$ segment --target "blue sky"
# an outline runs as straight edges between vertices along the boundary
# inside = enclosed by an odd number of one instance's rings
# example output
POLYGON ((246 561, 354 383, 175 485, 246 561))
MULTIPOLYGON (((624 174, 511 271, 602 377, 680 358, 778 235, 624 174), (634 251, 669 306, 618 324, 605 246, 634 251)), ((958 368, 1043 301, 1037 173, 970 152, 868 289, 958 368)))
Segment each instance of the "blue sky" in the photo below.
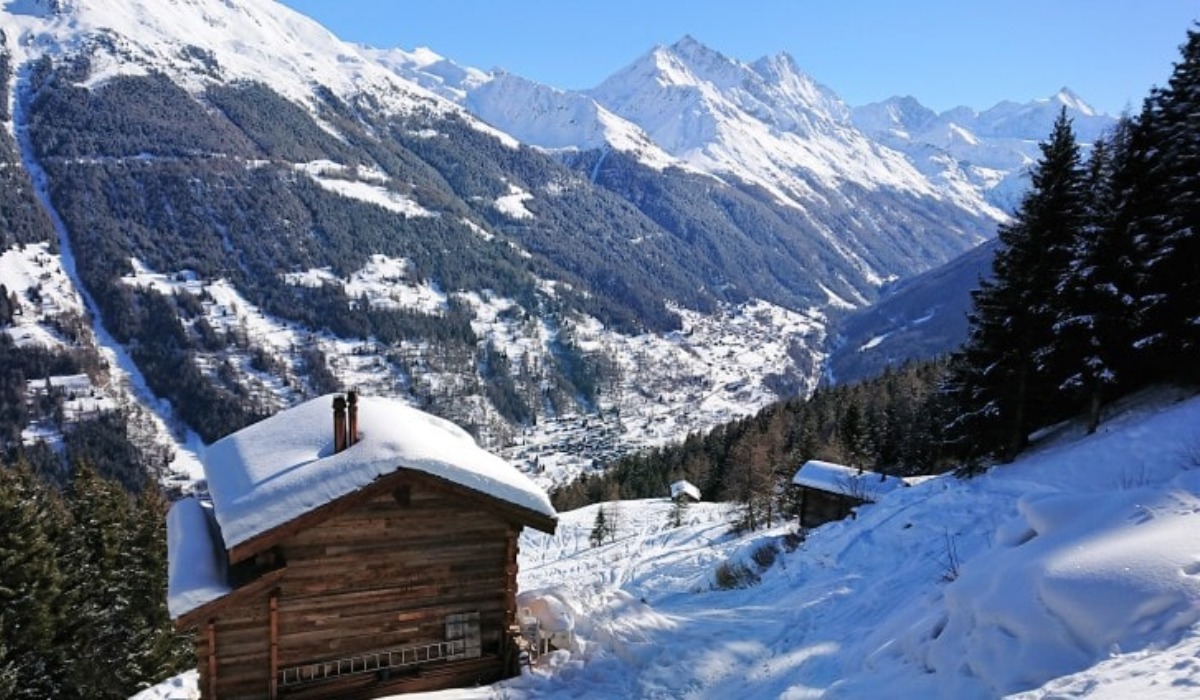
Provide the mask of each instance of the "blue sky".
POLYGON ((1152 86, 1165 84, 1187 31, 1200 16, 1200 1, 1186 0, 282 0, 346 40, 381 47, 427 47, 459 63, 484 69, 499 68, 567 90, 592 87, 656 45, 673 43, 687 33, 728 56, 748 61, 783 51, 791 54, 806 73, 835 90, 852 106, 908 93, 938 111, 962 104, 983 109, 1005 98, 1020 101, 1049 96, 1065 85, 1105 112, 1116 113, 1129 106, 1136 111, 1152 86))

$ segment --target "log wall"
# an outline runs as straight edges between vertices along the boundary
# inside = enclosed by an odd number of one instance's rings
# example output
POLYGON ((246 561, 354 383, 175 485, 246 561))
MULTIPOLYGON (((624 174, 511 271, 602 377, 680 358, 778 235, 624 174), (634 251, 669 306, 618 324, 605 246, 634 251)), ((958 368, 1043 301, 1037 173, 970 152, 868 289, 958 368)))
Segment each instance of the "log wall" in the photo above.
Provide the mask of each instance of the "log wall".
MULTIPOLYGON (((273 590, 222 610, 215 621, 216 691, 220 699, 270 698, 273 692, 272 670, 445 641, 447 615, 479 612, 482 658, 430 664, 418 673, 369 674, 301 687, 278 687, 278 697, 371 697, 410 688, 424 690, 493 681, 504 676, 505 633, 514 613, 516 536, 520 529, 487 510, 469 504, 435 486, 417 480, 397 490, 382 493, 289 538, 280 547, 287 568, 273 590), (272 649, 271 628, 278 635, 272 649)), ((203 695, 209 699, 209 640, 203 627, 196 636, 203 695)))
POLYGON ((838 494, 807 487, 802 487, 800 524, 804 527, 816 527, 825 523, 846 518, 851 514, 853 508, 864 503, 864 501, 845 495, 838 494))

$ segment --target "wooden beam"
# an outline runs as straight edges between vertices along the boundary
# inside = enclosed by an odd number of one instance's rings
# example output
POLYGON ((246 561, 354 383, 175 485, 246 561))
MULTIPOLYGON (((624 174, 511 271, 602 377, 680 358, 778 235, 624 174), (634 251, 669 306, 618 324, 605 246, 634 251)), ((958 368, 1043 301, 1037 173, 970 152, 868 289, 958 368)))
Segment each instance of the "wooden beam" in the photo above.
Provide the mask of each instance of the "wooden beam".
POLYGON ((509 527, 507 535, 505 570, 505 604, 506 610, 505 629, 516 622, 517 566, 519 528, 509 527))
POLYGON ((270 658, 270 670, 269 693, 270 700, 277 700, 278 696, 277 691, 279 662, 278 661, 278 604, 279 588, 273 588, 269 595, 269 636, 270 658))
POLYGON ((269 572, 222 597, 209 602, 175 619, 175 627, 180 630, 197 625, 199 621, 208 618, 212 618, 215 613, 226 608, 232 604, 242 601, 261 593, 273 586, 282 578, 287 569, 283 567, 269 572))
POLYGON ((208 656, 207 663, 208 667, 207 690, 207 696, 206 700, 217 700, 217 662, 215 618, 209 620, 207 625, 208 647, 208 656))

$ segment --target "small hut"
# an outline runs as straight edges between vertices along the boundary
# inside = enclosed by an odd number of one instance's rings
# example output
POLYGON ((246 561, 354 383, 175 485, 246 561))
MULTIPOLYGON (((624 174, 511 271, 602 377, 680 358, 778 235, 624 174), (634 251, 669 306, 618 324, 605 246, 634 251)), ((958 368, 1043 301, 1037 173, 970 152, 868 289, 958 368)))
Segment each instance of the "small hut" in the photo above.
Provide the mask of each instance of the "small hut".
POLYGON ((692 503, 701 501, 701 493, 698 487, 686 480, 680 480, 671 484, 670 489, 672 501, 678 502, 682 501, 692 503))
POLYGON ((208 449, 204 467, 212 500, 188 498, 174 504, 168 516, 169 610, 179 629, 194 629, 202 698, 360 698, 488 683, 517 672, 517 540, 523 526, 553 533, 557 517, 545 493, 508 463, 481 449, 457 426, 389 399, 354 397, 333 397, 334 417, 331 432, 328 396, 289 409, 217 442, 208 449))
POLYGON ((884 495, 896 489, 910 485, 904 479, 875 472, 818 460, 810 460, 802 465, 793 477, 792 483, 800 489, 800 524, 804 527, 815 527, 830 521, 839 520, 851 515, 854 508, 865 503, 874 502, 884 495))

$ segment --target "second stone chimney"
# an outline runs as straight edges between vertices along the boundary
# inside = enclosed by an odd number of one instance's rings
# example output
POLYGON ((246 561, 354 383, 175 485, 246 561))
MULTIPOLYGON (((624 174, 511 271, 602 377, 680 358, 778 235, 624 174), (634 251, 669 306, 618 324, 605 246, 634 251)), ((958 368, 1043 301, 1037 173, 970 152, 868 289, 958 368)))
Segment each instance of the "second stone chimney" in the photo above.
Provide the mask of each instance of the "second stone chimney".
POLYGON ((348 446, 347 439, 347 419, 346 414, 347 402, 345 398, 339 395, 333 399, 334 426, 334 454, 338 453, 344 450, 348 446))
POLYGON ((346 442, 345 447, 351 446, 357 443, 358 439, 358 399, 356 391, 352 390, 347 392, 348 418, 346 432, 346 442))

